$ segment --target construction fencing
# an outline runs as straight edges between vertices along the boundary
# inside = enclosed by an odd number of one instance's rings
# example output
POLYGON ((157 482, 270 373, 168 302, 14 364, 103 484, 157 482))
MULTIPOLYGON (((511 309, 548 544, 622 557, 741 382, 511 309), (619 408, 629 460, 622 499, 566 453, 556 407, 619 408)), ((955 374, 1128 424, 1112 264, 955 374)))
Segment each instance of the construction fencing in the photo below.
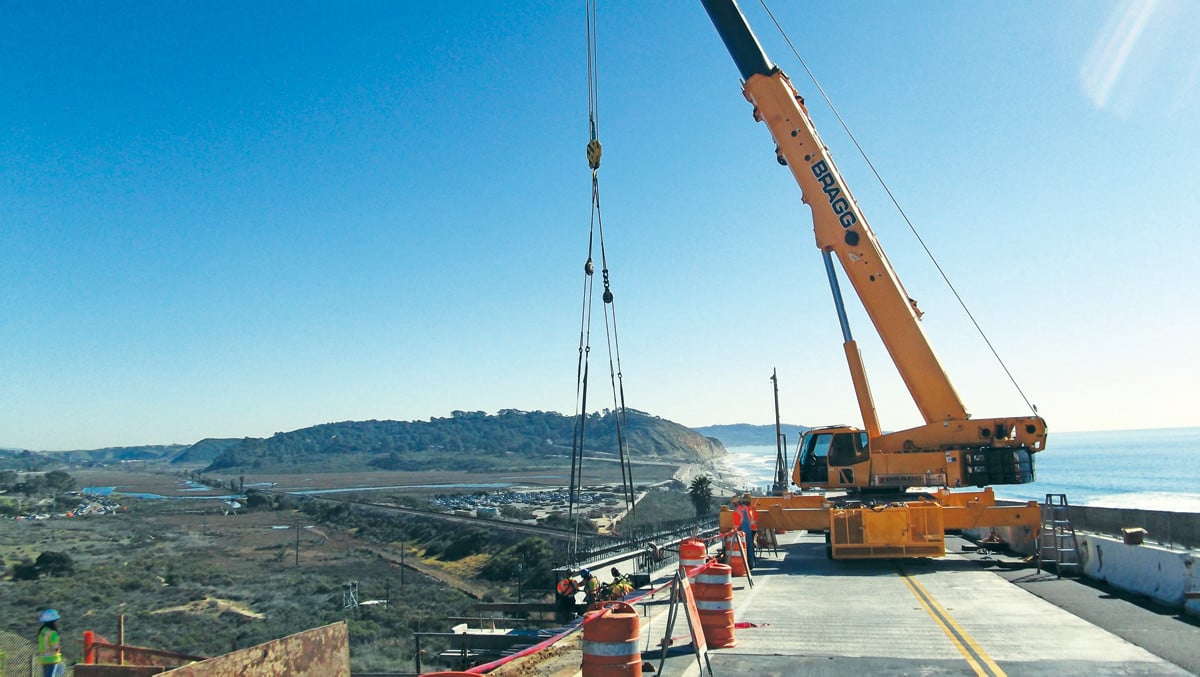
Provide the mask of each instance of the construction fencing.
POLYGON ((0 631, 0 674, 6 677, 10 675, 24 677, 31 674, 31 668, 36 650, 36 644, 28 639, 7 631, 0 631))
MULTIPOLYGON (((41 677, 40 667, 35 663, 37 647, 35 640, 18 634, 0 630, 0 677, 41 677)), ((62 639, 63 647, 65 652, 70 650, 70 642, 65 634, 62 639)), ((66 675, 73 675, 68 662, 66 675)), ((36 632, 35 626, 32 632, 36 632)))
MULTIPOLYGON (((639 568, 648 568, 679 557, 677 550, 663 546, 678 544, 681 539, 693 536, 715 533, 719 529, 716 514, 706 519, 663 523, 632 531, 622 536, 598 535, 581 538, 577 543, 560 545, 555 554, 556 562, 555 571, 566 569, 577 569, 579 564, 592 562, 616 553, 631 552, 646 553, 638 563, 639 568), (659 550, 657 555, 652 554, 656 546, 659 550)), ((556 578, 551 584, 550 589, 557 582, 556 578)))

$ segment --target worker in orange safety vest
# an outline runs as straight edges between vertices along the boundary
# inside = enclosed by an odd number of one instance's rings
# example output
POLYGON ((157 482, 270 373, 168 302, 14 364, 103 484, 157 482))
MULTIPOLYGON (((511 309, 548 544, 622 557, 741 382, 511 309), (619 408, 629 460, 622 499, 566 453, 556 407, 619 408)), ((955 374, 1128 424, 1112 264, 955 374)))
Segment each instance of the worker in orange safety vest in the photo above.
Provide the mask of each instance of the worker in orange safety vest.
POLYGON ((570 574, 560 581, 556 588, 556 605, 555 610, 556 622, 566 624, 577 615, 576 600, 576 595, 579 589, 578 584, 570 574))
POLYGON ((751 505, 751 496, 748 492, 742 495, 740 504, 733 511, 734 528, 741 530, 745 537, 746 565, 751 569, 755 568, 756 561, 755 554, 755 540, 757 532, 757 512, 751 505))

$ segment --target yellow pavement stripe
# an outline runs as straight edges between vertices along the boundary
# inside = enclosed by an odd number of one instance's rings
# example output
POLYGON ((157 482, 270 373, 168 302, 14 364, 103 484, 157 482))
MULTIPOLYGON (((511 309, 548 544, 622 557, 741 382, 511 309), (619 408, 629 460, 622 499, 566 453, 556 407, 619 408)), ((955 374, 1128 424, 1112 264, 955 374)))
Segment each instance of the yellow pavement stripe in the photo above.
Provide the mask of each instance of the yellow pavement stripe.
MULTIPOLYGON (((962 629, 948 612, 943 609, 941 611, 944 617, 944 621, 947 622, 974 651, 977 656, 988 666, 996 677, 1005 677, 1006 674, 995 662, 976 642, 967 632, 962 629)), ((935 602, 934 598, 914 579, 910 579, 911 583, 928 596, 931 603, 935 602)))
POLYGON ((1006 677, 1006 674, 975 641, 975 640, 958 625, 947 611, 939 605, 930 593, 907 573, 901 570, 899 575, 930 616, 934 619, 963 655, 978 675, 991 675, 995 677, 1006 677), (979 662, 983 663, 986 667, 981 666, 979 662))
POLYGON ((939 625, 955 647, 963 656, 974 671, 976 675, 986 676, 987 674, 965 646, 961 643, 951 630, 939 619, 937 614, 929 606, 918 591, 912 585, 908 577, 901 571, 901 576, 903 581, 917 599, 919 603, 935 622, 939 625))

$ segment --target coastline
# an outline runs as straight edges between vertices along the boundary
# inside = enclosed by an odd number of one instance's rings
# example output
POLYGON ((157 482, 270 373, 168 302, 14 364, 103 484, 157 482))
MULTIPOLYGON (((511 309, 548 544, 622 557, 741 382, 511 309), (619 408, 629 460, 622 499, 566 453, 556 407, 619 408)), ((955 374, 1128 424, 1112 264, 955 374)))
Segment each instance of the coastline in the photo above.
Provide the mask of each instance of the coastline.
MULTIPOLYGON (((998 499, 1018 501, 1043 501, 1047 494, 1066 494, 1071 506, 1200 514, 1200 471, 1194 461, 1196 451, 1200 449, 1200 429, 1184 429, 1184 436, 1176 429, 1159 434, 1152 452, 1158 464, 1152 471, 1144 463, 1146 441, 1113 434, 1061 434, 1058 446, 1039 455, 1037 481, 1029 484, 992 486, 998 499)), ((741 474, 745 479, 732 479, 729 488, 752 487, 762 491, 771 485, 776 451, 772 445, 727 447, 727 454, 719 460, 733 474, 741 474)))
POLYGON ((686 490, 697 477, 706 476, 710 478, 714 498, 731 496, 741 494, 751 483, 749 476, 731 464, 728 454, 724 457, 700 463, 681 464, 674 473, 673 478, 683 483, 686 490))

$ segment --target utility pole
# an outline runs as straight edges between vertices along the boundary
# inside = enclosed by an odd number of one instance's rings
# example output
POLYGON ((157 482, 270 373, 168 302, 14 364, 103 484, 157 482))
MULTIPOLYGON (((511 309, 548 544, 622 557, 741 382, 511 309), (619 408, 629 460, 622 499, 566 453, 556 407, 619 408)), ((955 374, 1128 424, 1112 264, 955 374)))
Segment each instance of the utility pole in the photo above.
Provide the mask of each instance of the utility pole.
POLYGON ((773 368, 773 372, 770 378, 773 384, 774 395, 776 439, 777 453, 776 476, 772 494, 781 496, 787 493, 788 486, 787 479, 787 468, 786 453, 783 442, 783 435, 781 431, 777 370, 773 368))
POLYGON ((415 652, 414 651, 415 669, 418 674, 422 672, 421 655, 421 645, 419 631, 420 625, 418 620, 417 627, 417 632, 414 632, 415 652))
POLYGON ((299 564, 299 557, 300 535, 300 522, 297 518, 296 525, 295 556, 295 564, 298 568, 299 564))

